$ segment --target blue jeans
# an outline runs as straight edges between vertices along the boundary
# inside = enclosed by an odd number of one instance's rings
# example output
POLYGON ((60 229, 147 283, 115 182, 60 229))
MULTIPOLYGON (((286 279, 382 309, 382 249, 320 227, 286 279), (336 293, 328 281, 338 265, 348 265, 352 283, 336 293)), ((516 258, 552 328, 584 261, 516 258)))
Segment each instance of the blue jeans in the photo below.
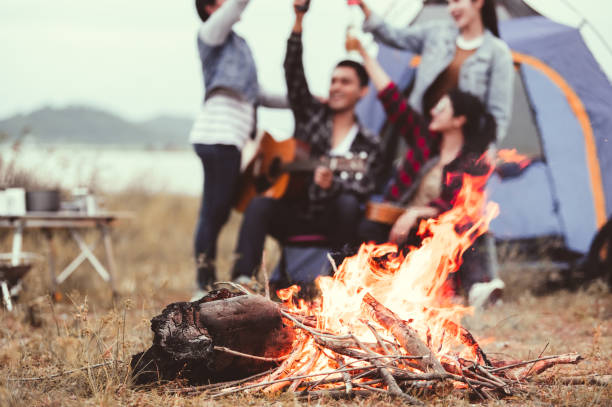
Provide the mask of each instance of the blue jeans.
POLYGON ((218 236, 221 229, 229 217, 235 195, 240 173, 241 154, 236 146, 217 144, 213 145, 195 144, 193 146, 202 163, 204 174, 204 190, 194 238, 194 251, 197 267, 197 282, 200 287, 204 288, 216 280, 216 271, 215 264, 218 236))
POLYGON ((312 218, 308 218, 300 216, 300 207, 293 202, 283 199, 278 200, 264 197, 256 197, 250 203, 245 212, 241 227, 236 251, 237 257, 232 273, 232 278, 243 276, 255 276, 260 266, 266 235, 270 235, 282 242, 289 237, 298 234, 321 234, 326 236, 331 246, 336 249, 340 248, 345 244, 354 244, 356 239, 356 225, 362 213, 359 200, 353 195, 348 193, 344 193, 329 201, 322 213, 312 218))

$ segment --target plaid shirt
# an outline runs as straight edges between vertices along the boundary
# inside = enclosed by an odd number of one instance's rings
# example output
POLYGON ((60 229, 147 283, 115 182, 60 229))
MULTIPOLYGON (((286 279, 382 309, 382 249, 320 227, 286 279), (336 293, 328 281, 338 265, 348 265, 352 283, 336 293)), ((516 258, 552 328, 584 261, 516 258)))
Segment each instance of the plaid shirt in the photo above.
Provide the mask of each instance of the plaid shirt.
MULTIPOLYGON (((441 134, 430 131, 428 127, 429 122, 411 108, 403 98, 396 84, 390 83, 387 88, 381 91, 378 96, 384 107, 389 121, 395 124, 399 130, 402 137, 406 140, 410 147, 399 167, 396 174, 385 195, 386 200, 406 205, 420 182, 418 180, 424 175, 419 171, 431 160, 436 158, 440 152, 441 134)), ((489 171, 489 164, 477 154, 463 149, 457 158, 443 168, 443 183, 441 196, 428 204, 437 208, 442 212, 449 210, 453 207, 463 183, 463 173, 478 176, 486 175, 489 171)))
MULTIPOLYGON (((284 64, 289 103, 295 117, 295 138, 306 143, 310 146, 310 157, 316 158, 329 154, 331 147, 331 140, 333 132, 333 113, 327 104, 323 104, 310 93, 304 71, 302 56, 303 48, 301 34, 292 33, 288 41, 286 56, 284 64)), ((374 190, 376 175, 381 169, 379 140, 376 136, 358 123, 359 130, 350 148, 350 152, 357 156, 363 153, 367 154, 367 172, 362 174, 335 174, 331 189, 324 190, 313 182, 309 187, 308 194, 311 205, 318 206, 344 192, 352 193, 364 202, 374 190)))

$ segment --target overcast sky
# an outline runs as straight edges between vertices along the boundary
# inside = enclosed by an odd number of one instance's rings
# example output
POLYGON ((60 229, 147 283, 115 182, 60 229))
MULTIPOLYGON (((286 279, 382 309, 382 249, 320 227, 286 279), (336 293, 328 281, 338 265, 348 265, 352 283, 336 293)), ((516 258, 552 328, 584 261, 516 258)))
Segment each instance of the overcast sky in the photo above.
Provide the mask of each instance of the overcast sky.
MULTIPOLYGON (((203 92, 201 74, 194 37, 199 25, 192 0, 0 0, 0 118, 20 112, 27 112, 45 105, 61 107, 70 104, 88 104, 122 114, 131 119, 139 120, 166 113, 193 116, 200 104, 203 92)), ((282 66, 287 38, 294 19, 291 0, 252 0, 236 30, 246 36, 254 51, 262 85, 274 91, 285 92, 282 66)), ((350 18, 345 0, 313 0, 305 29, 305 57, 306 71, 312 90, 320 94, 326 94, 331 70, 336 62, 344 56, 343 37, 350 18)), ((382 12, 395 5, 388 18, 398 25, 408 20, 419 0, 373 0, 369 3, 382 12)), ((552 4, 560 4, 556 0, 531 0, 532 3, 543 3, 550 9, 552 4)), ((579 0, 588 3, 606 2, 609 11, 611 0, 579 0)))
MULTIPOLYGON (((27 112, 44 105, 61 106, 80 103, 101 107, 137 120, 165 113, 193 116, 200 104, 203 91, 195 38, 199 23, 192 0, 0 0, 0 49, 2 53, 0 70, 0 118, 19 112, 27 112)), ((253 0, 236 29, 245 35, 253 48, 263 86, 279 92, 284 90, 282 63, 285 52, 285 43, 294 19, 290 0, 253 0)), ((345 0, 313 0, 312 10, 306 22, 306 69, 314 92, 325 94, 332 66, 343 56, 343 37, 349 19, 345 0)), ((394 0, 376 0, 380 9, 394 0)))

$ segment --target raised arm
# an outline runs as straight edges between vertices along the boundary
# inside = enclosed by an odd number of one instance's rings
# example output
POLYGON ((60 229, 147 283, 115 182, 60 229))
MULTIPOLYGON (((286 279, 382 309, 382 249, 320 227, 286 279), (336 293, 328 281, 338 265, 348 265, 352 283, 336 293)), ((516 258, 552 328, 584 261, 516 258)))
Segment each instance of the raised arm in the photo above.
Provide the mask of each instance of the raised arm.
POLYGON ((347 39, 346 48, 349 50, 355 50, 359 52, 364 62, 364 66, 376 88, 378 92, 378 96, 386 112, 388 120, 393 123, 398 124, 398 129, 409 144, 413 145, 418 142, 418 138, 426 137, 431 135, 427 128, 427 123, 423 117, 412 109, 401 94, 399 89, 382 67, 379 62, 368 53, 357 38, 348 36, 347 39))
POLYGON ((378 92, 380 92, 387 88, 392 81, 388 74, 384 70, 378 61, 370 55, 357 38, 349 35, 346 40, 346 49, 349 51, 358 51, 363 60, 364 66, 371 80, 375 86, 378 92))
POLYGON ((383 18, 375 12, 369 8, 363 0, 359 0, 359 4, 363 11, 366 18, 364 22, 363 30, 366 32, 371 32, 378 41, 395 48, 406 50, 419 54, 422 53, 424 43, 427 33, 427 27, 423 25, 419 25, 402 27, 393 27, 384 22, 383 18))
POLYGON ((223 44, 235 23, 239 20, 242 13, 248 4, 250 0, 226 0, 215 12, 211 14, 207 21, 202 24, 198 34, 202 41, 209 46, 217 46, 223 44))
POLYGON ((305 12, 301 11, 297 8, 305 0, 295 0, 294 5, 296 16, 296 20, 290 37, 287 44, 287 48, 284 66, 289 104, 297 120, 307 116, 311 106, 321 104, 311 93, 309 89, 304 70, 303 59, 302 26, 302 22, 305 12))

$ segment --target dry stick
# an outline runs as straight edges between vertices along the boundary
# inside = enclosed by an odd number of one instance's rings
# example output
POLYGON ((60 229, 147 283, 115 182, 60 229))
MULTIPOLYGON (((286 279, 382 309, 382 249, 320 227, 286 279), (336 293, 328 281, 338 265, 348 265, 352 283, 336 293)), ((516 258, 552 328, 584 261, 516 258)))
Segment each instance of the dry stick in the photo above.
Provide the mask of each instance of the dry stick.
POLYGON ((301 353, 304 346, 303 342, 302 345, 289 354, 287 358, 277 369, 259 374, 239 381, 216 384, 201 386, 194 389, 195 391, 202 390, 204 391, 209 390, 217 390, 219 387, 222 390, 240 390, 240 387, 233 387, 236 385, 267 376, 269 378, 263 381, 264 385, 282 374, 285 368, 293 363, 301 353))
MULTIPOLYGON (((499 368, 489 369, 489 373, 493 373, 505 370, 514 369, 514 368, 524 366, 536 362, 551 360, 556 359, 560 359, 572 357, 576 357, 580 360, 582 359, 580 355, 574 354, 566 354, 564 355, 560 355, 545 357, 534 359, 500 367, 499 368)), ((562 363, 573 363, 571 362, 559 362, 562 363)))
MULTIPOLYGON (((309 389, 313 389, 317 387, 317 386, 338 383, 339 380, 336 378, 329 378, 331 379, 320 380, 314 383, 309 388, 309 389)), ((351 382, 354 382, 356 380, 367 377, 368 376, 375 375, 376 371, 372 369, 373 370, 366 370, 366 371, 355 376, 351 378, 351 382)), ((345 385, 344 388, 346 388, 345 385)))
MULTIPOLYGON (((355 360, 339 367, 341 370, 348 366, 352 365, 356 363, 366 362, 370 362, 377 359, 388 359, 388 356, 380 356, 372 357, 368 356, 364 353, 361 353, 363 357, 355 360)), ((312 384, 308 389, 315 388, 320 385, 331 384, 338 382, 338 379, 326 379, 324 378, 312 384)), ((373 371, 366 371, 356 376, 351 379, 353 381, 364 377, 374 373, 373 371)), ((394 356, 391 362, 393 362, 405 358, 402 356, 394 356)), ((371 370, 371 367, 366 368, 371 370)), ((412 357, 405 357, 408 358, 412 357)))
POLYGON ((389 331, 399 342, 409 355, 422 355, 427 356, 419 364, 422 370, 427 371, 432 371, 444 374, 445 370, 429 348, 424 344, 415 331, 389 309, 376 300, 372 295, 368 293, 364 296, 363 301, 365 305, 369 307, 370 314, 376 322, 389 331))
POLYGON ((247 354, 240 352, 225 347, 213 346, 214 350, 246 358, 251 359, 268 362, 282 362, 290 356, 286 355, 278 358, 271 358, 263 357, 247 354))
POLYGON ((281 382, 298 380, 321 376, 327 376, 331 374, 346 372, 357 371, 367 369, 372 369, 377 367, 374 364, 366 366, 351 368, 334 370, 334 371, 323 372, 300 376, 295 376, 283 378, 275 380, 257 383, 252 384, 247 386, 230 389, 222 392, 211 395, 211 398, 219 397, 239 392, 248 390, 254 388, 267 386, 272 384, 281 382))
POLYGON ((332 256, 331 256, 329 252, 327 254, 327 258, 331 265, 334 272, 334 275, 336 275, 338 271, 336 263, 332 256))
POLYGON ((470 379, 477 380, 481 382, 487 383, 495 389, 503 388, 506 384, 504 383, 500 383, 499 381, 494 379, 492 380, 486 377, 481 376, 475 372, 470 370, 469 369, 462 369, 461 371, 462 375, 466 374, 466 373, 470 375, 470 379))
POLYGON ((112 360, 114 361, 110 361, 98 364, 92 365, 55 374, 47 376, 40 377, 18 378, 8 378, 7 381, 12 382, 24 382, 39 381, 56 378, 78 372, 107 366, 113 364, 117 362, 120 363, 125 363, 122 361, 116 361, 112 360))
MULTIPOLYGON (((375 357, 371 357, 367 354, 361 351, 352 348, 349 346, 358 346, 352 343, 346 344, 346 341, 336 341, 328 339, 315 337, 314 339, 317 344, 331 350, 336 353, 356 359, 364 361, 368 361, 374 359, 385 359, 390 357, 381 355, 375 357)), ((398 360, 420 360, 424 358, 421 356, 394 356, 392 357, 398 360)))
MULTIPOLYGON (((391 395, 402 397, 414 404, 419 405, 424 404, 419 400, 406 394, 402 391, 393 377, 389 371, 384 364, 376 360, 373 360, 372 363, 377 366, 379 372, 388 388, 391 395)), ((353 339, 362 350, 372 356, 376 356, 376 354, 370 350, 364 345, 361 343, 357 337, 353 335, 353 339)))
MULTIPOLYGON (((391 394, 386 390, 370 386, 366 384, 360 383, 355 383, 355 387, 359 387, 378 393, 383 393, 387 395, 391 394)), ((391 393, 392 396, 398 396, 403 398, 403 397, 407 395, 403 393, 399 394, 395 394, 391 393)), ((378 381, 382 383, 383 380, 378 381)))
POLYGON ((281 376, 285 371, 286 367, 293 365, 298 358, 302 353, 305 346, 307 342, 305 341, 301 341, 300 344, 290 355, 278 368, 269 375, 265 381, 269 381, 274 380, 281 376))
POLYGON ((473 386, 470 382, 464 375, 463 369, 460 369, 461 376, 470 388, 471 389, 484 401, 487 399, 486 394, 484 395, 473 386))
MULTIPOLYGON (((529 374, 531 371, 535 366, 537 362, 534 362, 534 363, 525 374, 522 375, 523 378, 525 378, 529 376, 529 374)), ((548 342, 538 356, 538 358, 541 358, 543 354, 548 347, 549 346, 549 342, 548 342)))
MULTIPOLYGON (((339 365, 339 369, 343 369, 356 363, 366 362, 376 359, 387 359, 387 356, 380 356, 372 357, 368 356, 364 353, 362 353, 363 357, 348 363, 345 363, 340 355, 336 355, 336 358, 340 359, 343 363, 339 365)), ((339 379, 328 379, 322 378, 322 379, 310 385, 308 390, 315 388, 320 385, 336 383, 339 379)), ((350 379, 349 375, 349 380, 356 380, 360 378, 364 377, 372 373, 371 371, 366 371, 350 379)), ((399 359, 396 356, 392 361, 399 359)), ((332 359, 331 357, 324 353, 328 358, 332 359)), ((339 361, 335 358, 336 362, 339 361)), ((331 351, 335 353, 339 353, 337 352, 331 351)))
POLYGON ((188 393, 192 393, 209 390, 215 390, 230 387, 251 381, 265 376, 270 374, 271 370, 264 372, 242 379, 228 382, 216 383, 206 385, 198 386, 194 386, 183 388, 176 388, 166 389, 166 392, 171 393, 176 393, 181 394, 188 393))
POLYGON ((463 344, 472 349, 478 358, 479 362, 483 362, 488 366, 492 366, 491 362, 471 333, 464 327, 450 320, 446 320, 444 324, 444 328, 450 331, 451 335, 455 336, 459 336, 463 344))
POLYGON ((493 375, 480 365, 474 363, 474 367, 487 378, 496 383, 499 383, 502 389, 506 395, 510 395, 512 394, 508 387, 508 383, 506 382, 501 378, 493 375))
POLYGON ((373 395, 373 393, 367 390, 354 390, 351 395, 347 395, 343 387, 340 389, 333 389, 320 391, 308 392, 297 397, 300 400, 309 400, 326 397, 334 398, 338 399, 343 398, 352 398, 356 396, 368 397, 373 395))
POLYGON ((290 314, 281 309, 281 313, 282 315, 296 324, 296 326, 306 331, 315 336, 320 337, 338 340, 350 339, 353 337, 350 335, 343 335, 343 336, 324 333, 311 328, 305 325, 299 321, 290 314))
POLYGON ((264 281, 265 297, 269 300, 271 299, 270 294, 269 279, 267 271, 266 262, 266 253, 265 249, 262 253, 262 257, 261 270, 264 277, 264 281))
POLYGON ((384 342, 382 338, 377 331, 374 326, 372 326, 369 322, 365 321, 363 321, 373 334, 379 345, 381 346, 385 353, 391 355, 392 353, 388 348, 384 342))
POLYGON ((407 381, 432 381, 430 380, 440 381, 448 379, 454 380, 460 382, 467 383, 468 381, 472 384, 496 390, 500 386, 485 382, 475 379, 467 378, 464 376, 456 375, 448 372, 442 373, 430 373, 414 374, 398 368, 392 367, 394 371, 393 376, 397 379, 407 381))
MULTIPOLYGON (((353 387, 351 381, 351 376, 347 373, 349 372, 343 372, 342 375, 343 379, 345 383, 345 387, 347 395, 350 395, 353 389, 353 387)), ((345 365, 345 361, 343 357, 339 355, 336 355, 335 359, 338 364, 339 368, 345 365)))
MULTIPOLYGON (((319 348, 308 363, 304 365, 301 370, 297 372, 298 376, 300 374, 304 374, 309 372, 313 369, 320 357, 322 353, 322 352, 319 348)), ((292 383, 289 387, 288 391, 292 392, 296 392, 295 391, 303 381, 304 380, 297 380, 292 383)))

